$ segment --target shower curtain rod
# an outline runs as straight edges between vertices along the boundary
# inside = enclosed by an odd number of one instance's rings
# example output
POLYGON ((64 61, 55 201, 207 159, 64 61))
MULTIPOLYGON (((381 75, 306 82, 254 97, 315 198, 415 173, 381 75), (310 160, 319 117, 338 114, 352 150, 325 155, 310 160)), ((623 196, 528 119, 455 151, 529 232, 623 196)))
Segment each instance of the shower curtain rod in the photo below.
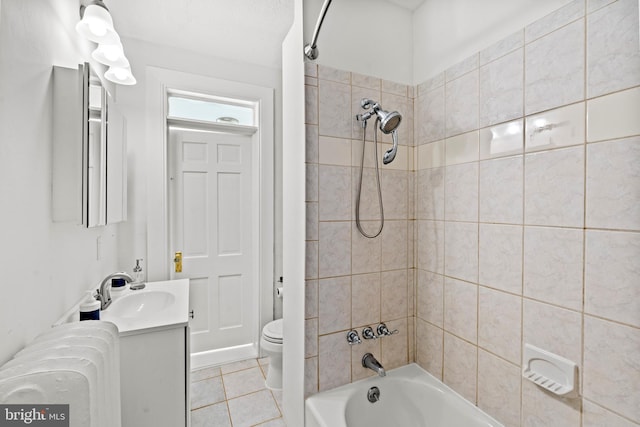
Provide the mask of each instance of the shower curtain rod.
POLYGON ((325 0, 325 1, 321 9, 320 15, 317 21, 311 43, 306 44, 304 48, 304 53, 306 57, 310 60, 314 60, 318 57, 317 40, 319 33, 321 27, 327 12, 332 0, 325 0))

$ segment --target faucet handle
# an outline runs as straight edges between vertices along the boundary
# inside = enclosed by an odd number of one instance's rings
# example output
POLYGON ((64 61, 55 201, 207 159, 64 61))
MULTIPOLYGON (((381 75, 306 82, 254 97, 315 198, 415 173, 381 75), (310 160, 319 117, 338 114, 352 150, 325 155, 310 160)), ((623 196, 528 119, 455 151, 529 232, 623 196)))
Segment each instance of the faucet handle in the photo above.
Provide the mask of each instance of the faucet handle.
POLYGON ((347 340, 350 346, 351 345, 359 344, 362 342, 356 330, 352 330, 347 333, 347 340))
POLYGON ((399 330, 395 329, 392 331, 389 330, 385 323, 380 323, 377 328, 377 332, 379 336, 388 336, 399 333, 399 330))
POLYGON ((367 340, 372 339, 376 339, 379 337, 377 336, 376 336, 372 327, 368 326, 364 328, 363 327, 362 334, 363 338, 367 340))

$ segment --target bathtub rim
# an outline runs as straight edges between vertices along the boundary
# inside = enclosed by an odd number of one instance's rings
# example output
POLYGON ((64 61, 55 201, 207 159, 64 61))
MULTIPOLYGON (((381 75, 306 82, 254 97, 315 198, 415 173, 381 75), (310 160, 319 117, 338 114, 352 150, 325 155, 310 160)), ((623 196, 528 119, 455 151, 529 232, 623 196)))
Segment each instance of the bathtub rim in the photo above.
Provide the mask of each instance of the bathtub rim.
MULTIPOLYGON (((381 377, 371 376, 360 380, 314 394, 305 399, 305 427, 347 427, 344 423, 344 417, 348 400, 354 394, 364 389, 375 385, 380 386, 381 377), (330 418, 323 417, 325 413, 330 414, 330 418)), ((505 427, 504 425, 462 396, 416 363, 412 363, 387 371, 387 377, 405 380, 412 382, 421 382, 432 387, 441 393, 451 395, 462 405, 477 413, 484 421, 488 423, 487 427, 505 427)))

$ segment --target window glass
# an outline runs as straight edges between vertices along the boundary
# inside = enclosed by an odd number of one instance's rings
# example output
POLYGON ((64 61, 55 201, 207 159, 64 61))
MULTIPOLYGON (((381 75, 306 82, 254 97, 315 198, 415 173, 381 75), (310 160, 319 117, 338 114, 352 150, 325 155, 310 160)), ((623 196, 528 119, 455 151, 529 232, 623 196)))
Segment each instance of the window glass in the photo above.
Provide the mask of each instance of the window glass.
POLYGON ((173 118, 179 118, 213 122, 231 124, 236 124, 254 126, 254 109, 249 106, 237 105, 218 102, 211 100, 201 100, 172 96, 168 99, 169 105, 168 117, 173 118))

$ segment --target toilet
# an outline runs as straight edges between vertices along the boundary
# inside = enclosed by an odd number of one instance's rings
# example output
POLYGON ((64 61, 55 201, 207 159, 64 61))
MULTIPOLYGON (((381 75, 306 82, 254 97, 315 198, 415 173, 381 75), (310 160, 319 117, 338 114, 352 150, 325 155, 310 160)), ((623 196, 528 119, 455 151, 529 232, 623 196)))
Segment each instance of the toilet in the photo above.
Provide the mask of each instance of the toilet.
POLYGON ((283 341, 283 323, 282 319, 277 319, 265 325, 262 332, 260 344, 262 349, 270 359, 269 362, 267 377, 265 383, 267 388, 277 390, 282 389, 282 363, 283 341))

